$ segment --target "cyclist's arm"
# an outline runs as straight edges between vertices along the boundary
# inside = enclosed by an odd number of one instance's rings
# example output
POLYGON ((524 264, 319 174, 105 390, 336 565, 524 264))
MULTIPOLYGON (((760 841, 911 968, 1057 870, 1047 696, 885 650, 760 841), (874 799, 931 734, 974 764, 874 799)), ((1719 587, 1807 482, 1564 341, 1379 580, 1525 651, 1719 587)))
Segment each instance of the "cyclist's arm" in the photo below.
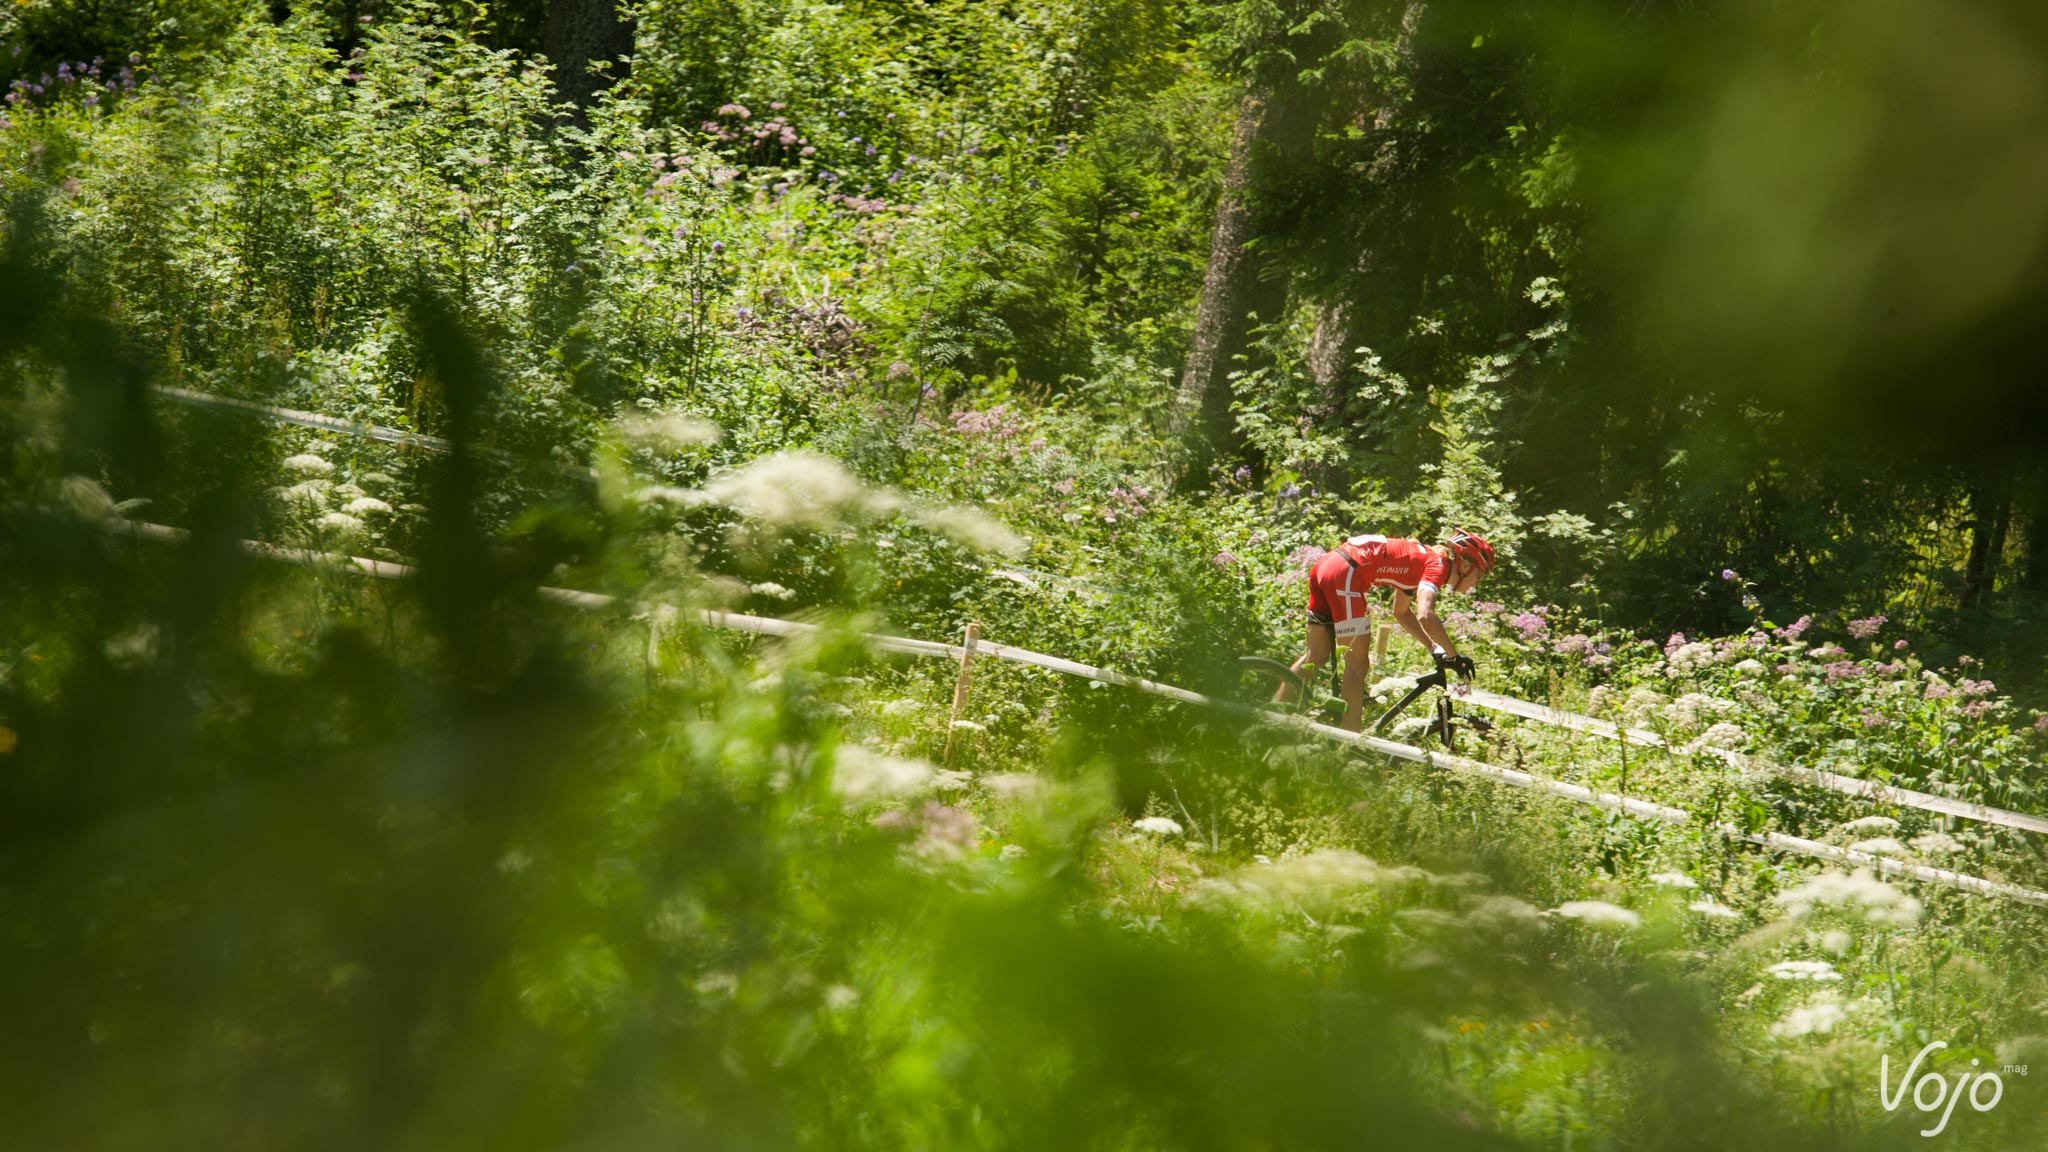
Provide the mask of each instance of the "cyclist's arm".
POLYGON ((1391 613, 1396 623, 1409 635, 1426 648, 1431 647, 1433 643, 1418 621, 1413 598, 1406 590, 1395 588, 1393 595, 1391 613))
POLYGON ((1413 619, 1418 627, 1410 631, 1422 633, 1418 637, 1427 646, 1440 646, 1449 655, 1455 657, 1457 653, 1456 646, 1435 610, 1439 590, 1433 585, 1424 583, 1419 585, 1415 599, 1416 609, 1413 619))

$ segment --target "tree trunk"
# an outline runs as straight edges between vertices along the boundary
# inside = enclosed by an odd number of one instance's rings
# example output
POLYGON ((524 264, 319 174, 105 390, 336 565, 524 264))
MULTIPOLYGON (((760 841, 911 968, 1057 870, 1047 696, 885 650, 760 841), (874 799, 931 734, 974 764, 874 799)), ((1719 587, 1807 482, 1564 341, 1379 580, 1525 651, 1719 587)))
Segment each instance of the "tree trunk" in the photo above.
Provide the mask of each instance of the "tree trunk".
MULTIPOLYGON (((1380 348, 1390 333, 1372 330, 1375 318, 1368 318, 1347 292, 1320 303, 1307 364, 1324 406, 1341 415, 1350 393, 1345 376, 1355 348, 1366 342, 1380 348)), ((1403 8, 1394 48, 1395 68, 1413 78, 1418 70, 1417 34, 1428 6, 1420 0, 1410 0, 1403 8)), ((1383 135, 1365 176, 1374 183, 1384 185, 1397 179, 1402 158, 1391 137, 1383 135)), ((1377 134, 1387 133, 1403 110, 1400 101, 1392 100, 1378 106, 1359 109, 1356 126, 1377 134)), ((1377 270, 1374 252, 1369 248, 1359 253, 1354 269, 1353 285, 1368 285, 1377 270)))
POLYGON ((2023 570, 2022 587, 2035 596, 2048 597, 2048 462, 2037 462, 2033 470, 2033 490, 2026 530, 2026 556, 2023 570))
POLYGON ((2011 505, 2011 465, 2004 460, 1987 463, 1969 490, 1971 517, 1971 544, 1964 577, 1960 606, 1966 611, 1979 604, 1993 591, 2006 537, 2011 505))
POLYGON ((1251 200, 1257 153, 1282 126, 1272 91, 1256 84, 1247 89, 1238 113, 1189 355, 1177 394, 1170 431, 1173 440, 1187 453, 1177 470, 1176 487, 1198 486, 1205 482, 1209 469, 1236 439, 1229 409, 1232 393, 1229 376, 1249 349, 1253 315, 1265 323, 1274 320, 1285 303, 1286 286, 1249 247, 1258 233, 1251 200))
POLYGON ((599 94, 625 73, 625 59, 633 49, 633 25, 620 13, 617 0, 549 0, 542 51, 555 66, 555 81, 559 97, 574 106, 574 118, 579 125, 587 125, 587 113, 599 94), (592 71, 592 64, 609 61, 613 66, 603 77, 592 71))

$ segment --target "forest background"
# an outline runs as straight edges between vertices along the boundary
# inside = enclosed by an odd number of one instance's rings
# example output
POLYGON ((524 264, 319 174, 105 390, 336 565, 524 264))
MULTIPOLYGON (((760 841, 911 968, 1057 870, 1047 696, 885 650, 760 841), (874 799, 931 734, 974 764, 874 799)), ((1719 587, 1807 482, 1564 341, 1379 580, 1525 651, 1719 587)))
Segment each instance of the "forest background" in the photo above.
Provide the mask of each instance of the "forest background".
MULTIPOLYGON (((10 1041, 0 1102, 45 1144, 629 1144, 697 1133, 729 1145, 1340 1145, 1364 1130, 1448 1146, 1854 1146, 1919 1138, 1869 1092, 1879 1052, 2021 1064, 2048 1026, 2037 911, 1807 870, 1716 838, 1372 768, 1095 686, 986 673, 966 728, 949 727, 950 672, 875 662, 846 628, 946 638, 974 619, 1000 641, 1224 691, 1234 654, 1298 644, 1302 565, 1344 534, 1481 530, 1507 562, 1453 622, 1496 688, 1655 727, 1687 751, 1647 765, 1528 731, 1491 750, 1560 777, 1636 788, 1759 828, 1820 836, 2042 888, 2040 849, 2019 834, 1866 809, 1701 765, 1716 746, 2039 812, 2048 678, 2048 408, 2034 349, 2048 287, 2048 15, 2004 3, 694 2, 407 5, 21 1, 0 14, 7 525, 0 753, 10 1041), (252 564, 240 538, 420 564, 403 590, 252 564), (827 638, 779 647, 712 636, 654 602, 819 620, 827 638), (444 438, 429 452, 177 402, 199 392, 444 438), (643 606, 574 622, 530 599, 546 583, 643 606), (182 548, 108 537, 109 516, 190 529, 182 548)), ((2048 1110, 2014 1077, 2002 1112, 1962 1115, 1949 1139, 2025 1147, 2048 1110)))

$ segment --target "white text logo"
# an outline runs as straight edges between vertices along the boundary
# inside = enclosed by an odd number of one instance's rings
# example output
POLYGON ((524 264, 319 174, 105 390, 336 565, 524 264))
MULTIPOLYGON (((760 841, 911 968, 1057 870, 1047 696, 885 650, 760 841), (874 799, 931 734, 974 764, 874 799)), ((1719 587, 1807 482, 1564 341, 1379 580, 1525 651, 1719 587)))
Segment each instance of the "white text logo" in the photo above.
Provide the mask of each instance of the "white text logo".
MULTIPOLYGON (((1987 1113, 2002 1100, 2004 1084, 1997 1072, 1963 1073, 1956 1076, 1952 1091, 1950 1081, 1931 1070, 1914 1083, 1913 1075, 1930 1052, 1947 1047, 1946 1042, 1935 1041, 1923 1048, 1906 1069, 1895 1091, 1891 1088, 1889 1077, 1889 1054, 1881 1055, 1880 1100, 1886 1111, 1894 1111, 1905 1098, 1908 1084, 1913 1084, 1912 1100, 1916 1107, 1927 1113, 1941 1112, 1940 1121, 1920 1135, 1931 1138, 1944 1130, 1958 1102, 1967 1094, 1973 1110, 1987 1113), (1991 1088, 1988 1100, 1980 1100, 1979 1093, 1988 1083, 1991 1088)), ((1974 1058, 1969 1062, 1973 1069, 1980 1063, 1974 1058)))

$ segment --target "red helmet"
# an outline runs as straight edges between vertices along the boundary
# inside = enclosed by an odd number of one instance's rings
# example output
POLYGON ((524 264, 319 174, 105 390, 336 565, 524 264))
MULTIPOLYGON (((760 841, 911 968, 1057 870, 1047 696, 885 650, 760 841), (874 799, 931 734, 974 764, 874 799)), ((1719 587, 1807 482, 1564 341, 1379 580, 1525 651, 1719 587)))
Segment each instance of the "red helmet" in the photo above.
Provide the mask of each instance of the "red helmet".
POLYGON ((1463 528, 1457 528, 1452 531, 1447 541, 1447 545, 1454 555, 1462 557, 1477 564, 1481 575, 1489 573, 1495 565, 1495 552, 1485 539, 1463 528))

